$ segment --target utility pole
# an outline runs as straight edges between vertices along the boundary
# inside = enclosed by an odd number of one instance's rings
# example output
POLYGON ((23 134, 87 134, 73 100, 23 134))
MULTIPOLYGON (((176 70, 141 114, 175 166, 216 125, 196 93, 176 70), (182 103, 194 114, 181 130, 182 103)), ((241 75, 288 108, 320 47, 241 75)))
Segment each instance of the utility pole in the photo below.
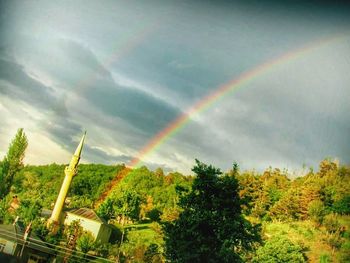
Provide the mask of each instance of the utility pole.
POLYGON ((76 246, 76 242, 78 238, 79 234, 79 225, 76 225, 74 229, 74 230, 73 234, 70 235, 68 239, 67 248, 68 248, 63 260, 63 263, 67 263, 74 250, 76 246))
POLYGON ((23 239, 23 243, 20 254, 20 258, 22 259, 23 254, 25 246, 27 242, 28 237, 30 233, 32 222, 30 222, 26 228, 24 234, 23 239))

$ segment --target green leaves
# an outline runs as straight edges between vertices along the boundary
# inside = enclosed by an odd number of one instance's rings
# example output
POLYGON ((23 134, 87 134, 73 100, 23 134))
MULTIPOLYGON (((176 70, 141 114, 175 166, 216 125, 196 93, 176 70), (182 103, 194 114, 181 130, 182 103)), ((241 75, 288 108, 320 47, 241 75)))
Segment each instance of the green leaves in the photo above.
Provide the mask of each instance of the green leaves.
POLYGON ((193 182, 192 189, 186 194, 180 196, 179 206, 184 210, 180 214, 178 219, 171 222, 164 223, 166 256, 171 262, 238 262, 240 257, 236 251, 250 250, 254 242, 259 241, 258 228, 253 227, 250 223, 241 216, 240 200, 238 194, 238 183, 234 175, 222 175, 221 170, 209 165, 207 165, 196 160, 196 166, 192 169, 197 175, 193 182))
POLYGON ((19 128, 14 138, 10 144, 8 151, 2 162, 0 164, 0 198, 2 198, 9 193, 12 183, 14 175, 23 167, 23 162, 25 151, 27 147, 28 143, 27 138, 22 128, 19 128))
POLYGON ((293 243, 287 238, 281 235, 280 236, 276 236, 267 241, 264 246, 261 247, 257 250, 256 255, 253 259, 253 263, 267 263, 286 262, 302 263, 306 262, 306 261, 302 252, 302 248, 300 246, 293 243))
POLYGON ((91 233, 87 232, 85 233, 83 233, 77 240, 77 248, 84 253, 86 253, 95 248, 95 240, 91 233))

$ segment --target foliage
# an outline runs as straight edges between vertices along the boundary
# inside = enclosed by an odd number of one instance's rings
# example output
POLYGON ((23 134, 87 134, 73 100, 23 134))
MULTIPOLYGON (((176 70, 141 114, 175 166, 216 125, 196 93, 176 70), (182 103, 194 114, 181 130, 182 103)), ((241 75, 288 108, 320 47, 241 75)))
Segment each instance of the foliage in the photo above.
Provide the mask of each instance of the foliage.
POLYGON ((333 249, 339 249, 341 246, 343 241, 340 235, 339 236, 339 232, 335 232, 333 233, 329 233, 325 236, 324 241, 330 245, 333 249))
POLYGON ((14 215, 10 213, 9 212, 10 204, 10 200, 12 200, 13 199, 9 196, 7 196, 3 199, 0 199, 0 223, 5 224, 9 224, 13 223, 14 217, 14 215))
POLYGON ((270 216, 275 219, 284 220, 297 220, 301 218, 301 215, 299 203, 299 195, 297 190, 292 188, 272 207, 271 206, 270 212, 270 216))
POLYGON ((113 208, 113 203, 112 199, 108 198, 107 198, 105 202, 104 202, 98 207, 97 214, 104 219, 107 220, 111 219, 115 214, 115 212, 113 208))
POLYGON ((322 254, 320 258, 319 263, 327 263, 331 262, 331 260, 329 254, 322 254))
POLYGON ((308 211, 309 217, 313 220, 319 225, 323 222, 323 219, 326 213, 326 210, 324 205, 322 201, 320 200, 315 200, 311 202, 310 202, 308 211))
POLYGON ((93 236, 90 232, 86 232, 82 234, 81 235, 77 240, 77 248, 84 253, 86 253, 90 251, 91 250, 96 247, 95 240, 93 236))
POLYGON ((350 262, 350 240, 343 242, 340 249, 339 257, 339 261, 342 262, 350 262))
POLYGON ((269 240, 261 247, 257 250, 256 255, 253 259, 254 263, 264 263, 287 262, 293 262, 298 263, 306 262, 305 258, 302 252, 302 248, 300 246, 293 243, 287 238, 284 236, 275 236, 269 240))
POLYGON ((332 210, 336 213, 343 214, 350 214, 350 195, 344 195, 344 196, 334 202, 332 210))
MULTIPOLYGON (((41 205, 45 208, 50 209, 57 197, 64 178, 64 169, 65 165, 51 164, 50 165, 32 166, 26 166, 14 176, 13 191, 22 200, 37 198, 41 205), (45 192, 41 190, 45 188, 45 192)), ((77 174, 73 179, 68 195, 68 200, 70 200, 68 207, 72 208, 79 207, 93 207, 94 203, 104 191, 107 184, 123 166, 119 165, 85 164, 79 164, 77 174), (87 181, 88 183, 82 185, 81 181, 87 181)))
POLYGON ((126 242, 123 242, 120 248, 122 253, 122 259, 126 262, 164 262, 164 259, 162 255, 162 239, 161 235, 154 230, 155 228, 154 224, 159 224, 154 222, 150 224, 144 224, 130 225, 125 228, 126 238, 126 242))
POLYGON ((28 143, 27 138, 22 127, 17 132, 9 147, 6 155, 0 164, 0 198, 3 198, 7 194, 8 194, 12 185, 13 179, 15 175, 23 166, 23 162, 25 151, 27 147, 28 143))
POLYGON ((180 213, 179 218, 171 222, 164 223, 165 241, 165 252, 168 259, 174 262, 235 262, 240 260, 239 252, 251 249, 254 242, 259 240, 258 229, 252 226, 241 214, 241 203, 238 194, 238 180, 233 176, 226 175, 222 176, 220 170, 211 166, 206 165, 196 160, 196 166, 192 169, 197 175, 193 182, 191 191, 187 194, 181 197, 179 204, 183 211, 180 213))
POLYGON ((330 214, 329 214, 324 217, 323 224, 326 228, 327 231, 331 233, 334 233, 340 230, 340 223, 336 214, 332 213, 330 214))
POLYGON ((37 200, 23 200, 22 202, 21 200, 20 206, 16 211, 17 215, 27 224, 37 218, 38 218, 41 212, 42 207, 39 201, 37 200))
MULTIPOLYGON (((347 245, 350 240, 350 194, 350 167, 340 166, 328 158, 320 163, 319 171, 310 170, 303 176, 293 179, 287 170, 268 168, 264 172, 248 171, 241 172, 236 164, 227 175, 223 175, 215 168, 198 163, 194 170, 198 176, 185 176, 176 172, 167 174, 159 168, 153 172, 145 167, 130 170, 119 180, 112 193, 98 208, 97 213, 107 221, 116 223, 112 244, 95 244, 94 254, 115 259, 120 251, 121 260, 137 262, 163 262, 164 245, 163 238, 168 242, 165 248, 167 254, 172 253, 176 256, 182 254, 193 254, 193 259, 210 253, 212 257, 204 260, 233 261, 246 260, 250 262, 255 255, 253 250, 247 253, 253 242, 238 239, 248 233, 250 237, 254 236, 254 229, 249 222, 262 223, 267 228, 266 237, 283 236, 298 244, 305 243, 309 250, 304 253, 313 261, 321 260, 321 252, 327 256, 329 262, 349 262, 349 249, 347 245), (120 243, 123 228, 125 229, 124 242, 120 243), (168 226, 170 232, 164 236, 163 230, 168 226), (223 204, 231 206, 231 209, 225 209, 223 204), (236 232, 245 228, 247 233, 236 232), (170 241, 171 234, 175 239, 170 241), (235 221, 229 221, 232 216, 235 221)), ((51 236, 47 230, 44 221, 39 219, 41 208, 50 209, 57 197, 64 175, 64 165, 52 164, 40 166, 19 166, 20 170, 15 173, 9 193, 0 200, 0 223, 11 224, 17 214, 26 223, 32 222, 32 228, 35 233, 49 243, 58 244, 65 241, 69 235, 66 228, 66 235, 51 236), (13 208, 12 195, 17 195, 21 205, 17 210, 13 208)), ((66 203, 67 207, 93 207, 110 182, 126 166, 118 165, 80 164, 78 173, 73 179, 66 203)), ((3 161, 0 165, 3 172, 3 161)))
POLYGON ((144 167, 141 167, 130 172, 115 186, 113 193, 100 206, 98 210, 98 214, 107 220, 113 218, 117 218, 124 215, 128 217, 134 221, 141 220, 159 221, 161 219, 169 217, 173 218, 177 216, 179 209, 177 205, 178 197, 177 188, 189 189, 192 178, 183 176, 179 173, 171 173, 166 176, 160 168, 153 172, 144 167), (134 209, 133 216, 126 215, 122 210, 126 200, 130 201, 128 207, 131 208, 132 196, 137 197, 137 202, 137 206, 133 205, 134 209))
POLYGON ((124 192, 119 195, 114 197, 114 202, 113 207, 115 211, 116 215, 120 215, 120 216, 129 218, 133 220, 138 220, 139 218, 140 210, 141 198, 139 194, 135 191, 130 190, 124 192))
POLYGON ((144 254, 144 262, 156 263, 157 262, 162 262, 162 258, 159 246, 157 244, 151 243, 153 244, 149 245, 144 254))

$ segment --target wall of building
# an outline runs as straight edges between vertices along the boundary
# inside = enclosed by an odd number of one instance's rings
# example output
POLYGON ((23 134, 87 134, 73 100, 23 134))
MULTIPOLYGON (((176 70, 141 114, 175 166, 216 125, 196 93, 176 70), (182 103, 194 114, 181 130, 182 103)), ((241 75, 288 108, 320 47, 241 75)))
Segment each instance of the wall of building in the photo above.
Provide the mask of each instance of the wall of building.
POLYGON ((8 254, 13 255, 15 250, 16 245, 17 244, 11 241, 9 241, 5 239, 0 238, 0 244, 3 244, 4 246, 2 250, 2 252, 8 254))
POLYGON ((112 230, 111 228, 104 224, 102 224, 100 229, 99 236, 98 234, 97 240, 101 241, 103 243, 107 243, 109 240, 112 230))
POLYGON ((78 220, 80 221, 80 224, 85 231, 90 231, 95 238, 95 239, 98 237, 101 225, 99 222, 85 218, 75 215, 76 214, 67 213, 64 222, 65 225, 70 225, 73 221, 78 220))

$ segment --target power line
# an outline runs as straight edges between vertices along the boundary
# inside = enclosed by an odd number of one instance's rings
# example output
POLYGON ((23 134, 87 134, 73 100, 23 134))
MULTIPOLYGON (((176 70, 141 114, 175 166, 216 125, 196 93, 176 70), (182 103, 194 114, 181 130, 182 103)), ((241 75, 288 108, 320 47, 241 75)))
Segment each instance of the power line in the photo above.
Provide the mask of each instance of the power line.
MULTIPOLYGON (((62 253, 62 251, 57 249, 49 248, 46 246, 45 246, 38 244, 34 244, 37 246, 42 247, 48 249, 52 251, 54 251, 62 253)), ((72 255, 72 256, 77 258, 80 259, 85 259, 91 261, 93 260, 91 259, 86 258, 76 255, 72 255)), ((21 241, 25 242, 25 240, 20 238, 16 238, 17 241, 21 241)), ((55 255, 56 257, 56 254, 51 252, 45 252, 48 254, 55 255)), ((11 237, 13 237, 6 234, 4 234, 6 236, 11 237)))
MULTIPOLYGON (((66 250, 77 252, 82 254, 86 254, 83 252, 82 252, 64 247, 57 245, 44 241, 40 239, 36 239, 32 237, 29 237, 27 238, 41 243, 48 244, 50 246, 52 246, 57 247, 61 249, 66 250)), ((13 234, 13 232, 6 230, 0 229, 0 232, 6 232, 10 234, 13 234)), ((90 255, 90 256, 100 259, 105 259, 105 258, 92 255, 90 255)))
MULTIPOLYGON (((87 253, 82 252, 75 250, 70 249, 56 245, 37 239, 29 237, 27 238, 41 243, 47 244, 52 247, 50 247, 36 243, 32 243, 36 246, 37 246, 51 250, 62 253, 66 253, 68 249, 71 252, 80 253, 78 254, 88 255, 88 257, 92 257, 95 259, 90 259, 80 256, 73 254, 71 256, 81 259, 92 261, 96 259, 101 259, 110 262, 114 262, 110 260, 105 258, 87 254, 87 253), (53 247, 57 247, 55 248, 51 248, 53 247), (55 249, 58 248, 60 249, 55 249)), ((13 238, 13 234, 13 232, 5 230, 0 230, 0 234, 2 232, 6 232, 12 234, 12 235, 6 234, 7 233, 2 233, 3 235, 8 237, 13 238)), ((15 236, 16 241, 21 241, 23 242, 22 246, 27 241, 20 237, 15 236)), ((57 255, 56 254, 48 252, 48 254, 55 255, 57 255)))

